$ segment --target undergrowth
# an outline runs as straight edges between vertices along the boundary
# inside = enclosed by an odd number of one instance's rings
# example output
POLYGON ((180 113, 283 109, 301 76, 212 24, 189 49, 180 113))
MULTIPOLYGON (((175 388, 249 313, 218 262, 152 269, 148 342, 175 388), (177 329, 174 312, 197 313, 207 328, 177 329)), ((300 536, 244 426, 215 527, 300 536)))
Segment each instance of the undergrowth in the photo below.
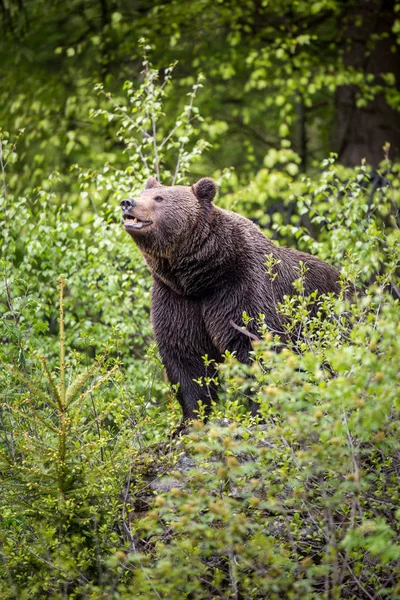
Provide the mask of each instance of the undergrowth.
MULTIPOLYGON (((328 158, 314 177, 298 176, 296 155, 286 148, 267 153, 264 167, 245 189, 227 175, 222 178, 220 203, 258 221, 275 241, 315 253, 343 271, 343 297, 305 297, 302 282, 306 272, 300 269, 294 297, 286 297, 279 309, 290 344, 274 353, 274 336, 259 315, 243 315, 243 327, 255 318, 259 326, 259 340, 254 340, 252 365, 241 365, 229 352, 217 370, 222 389, 208 425, 196 420, 186 436, 171 442, 168 435, 180 421, 180 409, 164 377, 149 325, 150 277, 135 246, 125 237, 118 222, 118 200, 139 190, 154 166, 166 183, 187 181, 189 166, 206 146, 198 137, 195 101, 200 82, 189 92, 188 103, 171 131, 163 127, 163 107, 172 69, 162 81, 145 58, 143 84, 136 90, 129 82, 118 100, 101 87, 97 118, 104 118, 126 149, 128 167, 119 169, 105 165, 101 173, 75 169, 81 192, 67 203, 57 188, 57 173, 24 196, 15 197, 12 183, 18 159, 16 141, 1 132, 2 194, 0 354, 0 459, 1 463, 0 528, 0 594, 3 598, 118 599, 142 598, 323 599, 369 599, 400 598, 399 472, 400 468, 399 371, 400 358, 399 297, 399 166, 384 159, 386 185, 372 194, 367 166, 347 171, 328 158), (262 419, 248 416, 248 394, 259 402, 262 419), (54 286, 63 272, 58 293, 54 286)), ((273 281, 274 265, 266 256, 266 271, 273 281)))

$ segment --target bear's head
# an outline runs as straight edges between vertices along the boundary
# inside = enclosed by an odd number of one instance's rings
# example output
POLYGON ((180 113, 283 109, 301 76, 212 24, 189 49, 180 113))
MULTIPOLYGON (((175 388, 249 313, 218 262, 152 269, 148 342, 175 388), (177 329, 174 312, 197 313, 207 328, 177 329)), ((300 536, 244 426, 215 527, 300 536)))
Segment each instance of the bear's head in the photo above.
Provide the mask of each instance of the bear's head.
POLYGON ((122 200, 121 205, 125 229, 143 251, 157 254, 161 256, 168 256, 172 250, 182 248, 182 245, 202 230, 212 207, 212 202, 217 190, 217 184, 210 178, 203 178, 190 187, 182 186, 162 186, 155 178, 149 177, 144 190, 138 197, 122 200))

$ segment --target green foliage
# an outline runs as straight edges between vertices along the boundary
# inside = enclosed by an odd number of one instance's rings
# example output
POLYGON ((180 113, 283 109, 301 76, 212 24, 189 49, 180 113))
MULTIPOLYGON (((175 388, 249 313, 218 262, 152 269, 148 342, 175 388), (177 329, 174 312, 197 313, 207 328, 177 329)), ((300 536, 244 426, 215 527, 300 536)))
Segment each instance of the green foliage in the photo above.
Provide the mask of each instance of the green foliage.
POLYGON ((195 83, 198 73, 202 73, 208 83, 207 92, 200 98, 200 108, 205 120, 201 123, 202 137, 214 146, 194 171, 203 175, 234 166, 242 180, 249 181, 262 165, 266 153, 280 146, 293 148, 301 157, 300 168, 311 167, 334 149, 340 151, 343 143, 338 129, 349 120, 348 114, 338 114, 338 93, 346 86, 351 92, 351 117, 363 108, 377 110, 374 99, 381 98, 398 114, 400 104, 398 86, 399 22, 399 3, 395 1, 382 4, 376 0, 342 2, 337 0, 262 2, 204 1, 190 4, 181 0, 172 3, 161 0, 138 4, 122 0, 72 0, 67 4, 59 1, 31 0, 25 3, 9 0, 1 5, 0 16, 3 34, 0 40, 0 122, 5 129, 27 128, 22 145, 24 159, 20 172, 26 186, 37 185, 55 169, 62 173, 64 192, 70 190, 73 183, 68 173, 68 166, 78 163, 85 169, 121 162, 121 145, 112 134, 113 128, 91 122, 87 114, 99 108, 91 89, 98 83, 118 96, 124 81, 131 81, 135 92, 140 86, 141 38, 150 39, 155 67, 162 69, 178 60, 177 77, 166 107, 167 125, 175 124, 175 109, 184 110, 188 85, 195 83))
POLYGON ((188 145, 196 132, 193 122, 202 122, 198 108, 193 104, 203 79, 200 75, 188 94, 188 102, 181 113, 177 115, 173 127, 165 132, 163 139, 157 140, 160 127, 163 132, 162 121, 165 116, 163 109, 171 83, 175 63, 164 70, 163 82, 158 84, 159 72, 153 68, 145 53, 151 48, 145 45, 144 50, 143 72, 144 80, 136 91, 132 81, 126 81, 124 85, 128 103, 120 106, 110 93, 104 92, 104 85, 98 84, 95 89, 109 100, 112 110, 100 109, 94 111, 93 116, 102 116, 108 123, 117 119, 119 127, 113 136, 123 143, 130 156, 129 174, 141 178, 150 176, 155 172, 158 180, 168 182, 172 185, 178 184, 184 176, 194 158, 200 155, 207 146, 206 142, 200 138, 189 151, 188 145), (168 168, 166 158, 175 155, 175 164, 172 173, 168 168))
MULTIPOLYGON (((273 238, 317 254, 343 270, 343 297, 305 297, 303 281, 307 269, 300 265, 295 295, 279 305, 282 327, 290 335, 289 345, 278 353, 272 351, 274 339, 261 315, 243 315, 243 326, 257 318, 260 339, 253 341, 252 364, 242 366, 229 352, 218 369, 221 386, 220 401, 208 425, 196 421, 187 435, 170 444, 167 435, 179 422, 180 410, 163 377, 150 329, 150 279, 138 250, 121 230, 117 215, 118 199, 138 191, 154 166, 163 181, 184 181, 192 163, 207 145, 201 141, 201 121, 193 103, 200 83, 186 81, 185 105, 171 116, 171 71, 161 77, 145 58, 141 84, 126 83, 124 93, 109 92, 106 83, 98 87, 99 103, 90 97, 95 126, 118 141, 130 162, 101 153, 91 170, 84 164, 46 176, 38 168, 28 185, 24 177, 29 168, 20 139, 0 132, 1 195, 0 372, 0 459, 2 479, 0 501, 0 596, 6 598, 78 598, 127 600, 131 598, 269 598, 342 599, 400 598, 399 440, 399 194, 398 165, 385 162, 388 185, 372 193, 367 166, 347 170, 327 158, 321 172, 308 177, 300 174, 301 159, 288 145, 269 151, 249 186, 241 186, 239 177, 223 178, 221 203, 259 221, 273 238), (249 394, 259 402, 262 418, 251 418, 245 409, 249 394), (67 203, 65 192, 68 179, 73 178, 67 203), (63 272, 59 291, 54 288, 63 272)), ((227 45, 236 49, 247 7, 234 6, 235 27, 227 45)), ((110 15, 105 30, 121 39, 125 17, 116 11, 110 15)), ((314 14, 338 8, 334 2, 297 6, 314 14)), ((82 50, 72 44, 56 54, 74 60, 82 50)), ((266 272, 273 282, 275 262, 266 256, 266 272)), ((104 52, 110 37, 90 40, 104 52)), ((227 63, 220 67, 227 81, 232 76, 227 63)), ((313 42, 297 35, 296 48, 313 42)), ((214 131, 225 131, 217 119, 214 131)), ((189 16, 200 7, 186 7, 189 16)))
MULTIPOLYGON (((328 344, 322 358, 319 344, 308 337, 309 349, 300 355, 287 349, 278 354, 271 351, 271 335, 267 330, 254 349, 254 364, 250 367, 239 367, 231 357, 222 367, 226 413, 233 420, 207 425, 197 421, 183 445, 193 461, 192 469, 184 471, 179 485, 156 497, 153 510, 140 523, 140 533, 153 546, 152 561, 147 556, 127 558, 128 563, 141 564, 142 571, 137 577, 138 597, 151 597, 151 588, 162 596, 207 598, 211 597, 248 598, 344 598, 399 597, 397 582, 400 564, 400 535, 398 504, 399 458, 399 396, 398 375, 399 353, 398 302, 378 288, 354 309, 352 330, 344 343, 336 340, 334 328, 324 334, 328 344), (248 420, 237 420, 235 405, 243 387, 243 376, 253 375, 253 387, 266 424, 256 426, 248 420)), ((336 315, 332 309, 327 320, 332 321, 336 315)))

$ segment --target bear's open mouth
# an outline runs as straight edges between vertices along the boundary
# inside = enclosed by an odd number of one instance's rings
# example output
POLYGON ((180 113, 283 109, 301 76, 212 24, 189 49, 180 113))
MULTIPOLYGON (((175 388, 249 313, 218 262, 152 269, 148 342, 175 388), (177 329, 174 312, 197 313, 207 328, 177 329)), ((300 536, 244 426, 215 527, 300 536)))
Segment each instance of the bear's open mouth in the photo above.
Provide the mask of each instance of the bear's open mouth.
POLYGON ((124 227, 126 230, 129 229, 141 229, 148 226, 152 224, 152 222, 150 221, 146 221, 142 220, 139 218, 128 214, 124 214, 123 216, 124 222, 124 227))

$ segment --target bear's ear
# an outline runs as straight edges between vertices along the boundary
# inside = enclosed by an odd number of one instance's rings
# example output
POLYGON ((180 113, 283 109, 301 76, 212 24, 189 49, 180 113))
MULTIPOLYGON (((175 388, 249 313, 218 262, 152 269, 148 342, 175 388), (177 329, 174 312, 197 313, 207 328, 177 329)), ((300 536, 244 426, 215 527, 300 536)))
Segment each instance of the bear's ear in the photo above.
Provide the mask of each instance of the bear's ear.
POLYGON ((207 177, 201 179, 196 183, 192 187, 193 192, 198 199, 202 202, 207 201, 211 203, 216 194, 217 190, 217 185, 213 179, 207 177))
POLYGON ((149 177, 145 185, 145 190, 146 190, 157 187, 162 187, 160 183, 153 177, 151 177, 153 176, 149 177))

